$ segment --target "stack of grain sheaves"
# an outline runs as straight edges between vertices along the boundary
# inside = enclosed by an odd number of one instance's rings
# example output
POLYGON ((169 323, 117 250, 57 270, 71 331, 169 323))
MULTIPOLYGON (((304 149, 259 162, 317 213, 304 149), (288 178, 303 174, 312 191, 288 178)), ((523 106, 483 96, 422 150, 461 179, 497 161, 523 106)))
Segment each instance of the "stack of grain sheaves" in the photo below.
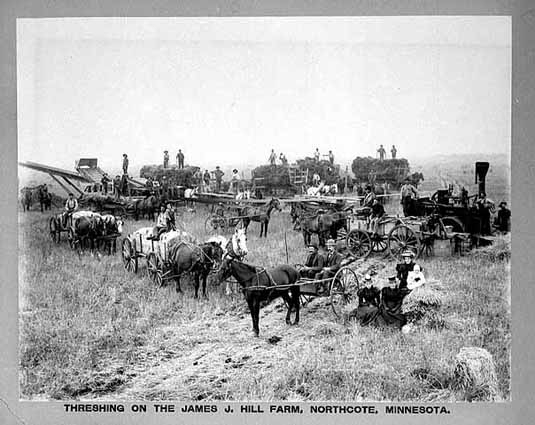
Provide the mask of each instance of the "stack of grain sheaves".
POLYGON ((176 165, 172 165, 168 168, 164 168, 163 165, 144 165, 140 171, 140 178, 146 178, 151 177, 155 180, 161 181, 164 175, 169 184, 173 185, 186 186, 191 187, 200 182, 195 182, 194 175, 200 168, 196 166, 187 166, 180 170, 176 165))
POLYGON ((444 302, 443 287, 441 283, 437 281, 428 281, 427 283, 413 290, 403 299, 402 310, 406 317, 408 322, 417 325, 433 328, 442 328, 444 325, 444 319, 440 309, 444 302))

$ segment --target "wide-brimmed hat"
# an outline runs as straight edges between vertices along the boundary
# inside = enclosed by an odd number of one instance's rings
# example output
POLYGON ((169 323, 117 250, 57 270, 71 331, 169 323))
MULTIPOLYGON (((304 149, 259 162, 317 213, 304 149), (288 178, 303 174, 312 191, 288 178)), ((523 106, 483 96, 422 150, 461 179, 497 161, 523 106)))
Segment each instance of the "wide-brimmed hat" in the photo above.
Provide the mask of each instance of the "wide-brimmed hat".
POLYGON ((316 243, 311 243, 307 245, 309 246, 307 247, 312 247, 316 249, 317 251, 318 247, 318 244, 316 243))
POLYGON ((505 201, 501 201, 503 202, 500 202, 499 206, 503 206, 501 205, 507 206, 507 202, 505 201))
POLYGON ((388 281, 392 282, 396 280, 396 275, 392 275, 388 277, 388 281))
POLYGON ((233 169, 232 171, 233 173, 237 173, 239 171, 237 169, 233 169))
POLYGON ((328 239, 326 243, 327 246, 335 246, 336 244, 335 240, 333 239, 328 239))
POLYGON ((371 281, 371 277, 370 274, 366 274, 364 277, 364 280, 367 281, 371 281))
POLYGON ((404 251, 401 255, 403 256, 401 257, 409 257, 413 258, 415 256, 413 252, 409 250, 404 251))

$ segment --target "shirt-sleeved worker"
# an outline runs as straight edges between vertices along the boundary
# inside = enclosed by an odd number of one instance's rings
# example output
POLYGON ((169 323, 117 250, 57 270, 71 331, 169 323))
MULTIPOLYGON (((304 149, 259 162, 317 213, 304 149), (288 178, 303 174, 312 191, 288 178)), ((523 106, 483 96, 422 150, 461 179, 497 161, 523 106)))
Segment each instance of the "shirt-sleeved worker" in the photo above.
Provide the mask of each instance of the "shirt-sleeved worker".
POLYGON ((316 148, 316 151, 314 153, 314 160, 317 162, 321 161, 320 160, 320 153, 318 148, 316 148))
POLYGON ((382 144, 381 144, 378 150, 377 151, 379 154, 379 158, 381 161, 385 159, 385 156, 386 152, 382 144))
POLYGON ((184 167, 184 155, 180 148, 177 154, 177 164, 179 169, 183 169, 184 167))
POLYGON ((127 154, 123 154, 123 162, 122 164, 123 174, 127 174, 128 172, 129 161, 128 158, 127 154))
POLYGON ((409 216, 411 213, 411 209, 414 198, 415 200, 418 196, 418 192, 416 188, 407 179, 401 188, 400 195, 400 202, 403 207, 403 212, 405 216, 409 216))
POLYGON ((372 191, 372 187, 370 186, 366 186, 365 190, 365 194, 362 205, 365 207, 367 207, 371 208, 376 197, 375 193, 372 191))
POLYGON ((391 151, 392 159, 396 159, 397 151, 396 147, 394 146, 396 145, 392 145, 391 151))
POLYGON ((163 166, 164 168, 168 168, 169 164, 169 155, 167 150, 165 150, 164 153, 163 162, 163 166))
POLYGON ((63 219, 63 223, 62 223, 64 228, 67 227, 68 221, 69 219, 72 220, 72 215, 78 208, 78 201, 74 198, 74 194, 73 193, 69 193, 68 198, 66 201, 62 218, 63 219))
POLYGON ((385 214, 385 210, 383 206, 379 202, 376 197, 373 201, 371 209, 370 222, 370 231, 375 234, 377 233, 378 225, 381 219, 385 214))
POLYGON ((329 154, 328 155, 330 164, 333 165, 334 165, 334 155, 331 150, 329 150, 329 154))
POLYGON ((270 154, 269 159, 270 165, 274 166, 276 163, 276 152, 275 154, 274 149, 272 149, 270 154))
POLYGON ((215 168, 214 174, 216 182, 216 192, 220 192, 221 190, 222 178, 224 174, 224 173, 220 168, 219 166, 216 166, 216 170, 215 168))

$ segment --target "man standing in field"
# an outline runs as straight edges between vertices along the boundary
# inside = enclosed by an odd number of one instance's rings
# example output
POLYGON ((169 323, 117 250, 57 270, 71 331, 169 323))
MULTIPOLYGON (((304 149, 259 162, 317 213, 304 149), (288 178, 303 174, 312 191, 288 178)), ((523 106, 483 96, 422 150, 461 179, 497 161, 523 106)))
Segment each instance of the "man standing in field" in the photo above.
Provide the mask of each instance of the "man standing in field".
POLYGON ((404 216, 410 216, 412 208, 413 200, 418 198, 418 192, 416 188, 412 185, 409 179, 406 179, 405 182, 401 188, 400 197, 400 203, 402 203, 404 216))
POLYGON ((129 161, 128 158, 127 154, 123 154, 123 160, 122 164, 123 174, 127 174, 128 172, 129 161))
POLYGON ((220 166, 216 166, 216 168, 214 172, 214 174, 216 182, 216 192, 220 192, 221 190, 222 176, 223 178, 224 173, 225 172, 221 171, 220 166))

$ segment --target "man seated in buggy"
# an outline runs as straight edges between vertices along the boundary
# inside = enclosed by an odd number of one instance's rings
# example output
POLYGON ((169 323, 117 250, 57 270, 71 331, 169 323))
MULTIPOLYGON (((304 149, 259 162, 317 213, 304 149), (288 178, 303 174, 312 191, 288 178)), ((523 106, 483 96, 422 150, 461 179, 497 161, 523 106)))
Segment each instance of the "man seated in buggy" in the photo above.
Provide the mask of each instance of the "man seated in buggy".
POLYGON ((377 234, 378 225, 383 216, 386 214, 383 205, 380 204, 377 198, 374 198, 372 202, 371 213, 369 217, 369 229, 372 234, 377 234))
POLYGON ((301 277, 308 278, 314 278, 317 273, 323 269, 325 261, 323 256, 318 250, 318 245, 315 243, 310 243, 308 246, 308 255, 305 263, 303 267, 299 270, 301 277))
MULTIPOLYGON (((336 243, 333 239, 329 239, 326 244, 327 248, 327 254, 324 266, 320 272, 316 273, 314 278, 319 281, 328 279, 332 278, 341 267, 344 257, 337 251, 336 247, 336 243)), ((318 293, 325 292, 329 285, 325 282, 318 282, 318 293)))

